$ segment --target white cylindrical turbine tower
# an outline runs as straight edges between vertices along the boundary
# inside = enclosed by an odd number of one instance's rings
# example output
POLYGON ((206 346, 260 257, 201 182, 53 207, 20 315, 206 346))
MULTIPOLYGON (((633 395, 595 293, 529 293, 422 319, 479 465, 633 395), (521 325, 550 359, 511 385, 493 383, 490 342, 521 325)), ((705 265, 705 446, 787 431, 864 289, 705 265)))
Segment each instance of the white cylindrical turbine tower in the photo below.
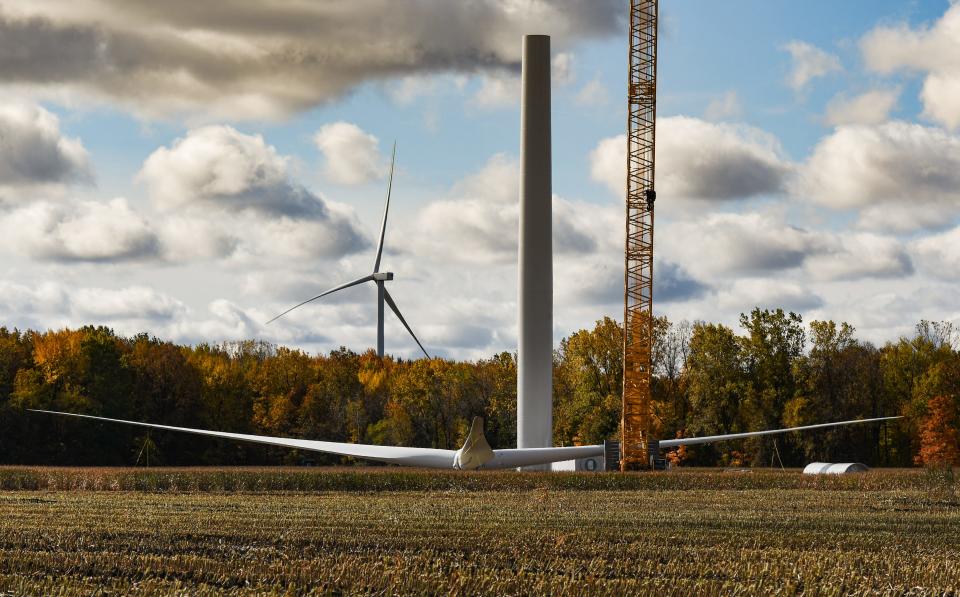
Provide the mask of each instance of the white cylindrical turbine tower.
POLYGON ((527 35, 523 38, 522 61, 520 209, 518 266, 519 284, 518 311, 518 380, 517 439, 519 448, 552 447, 552 345, 553 341, 552 262, 551 113, 551 75, 550 37, 545 35, 527 35))

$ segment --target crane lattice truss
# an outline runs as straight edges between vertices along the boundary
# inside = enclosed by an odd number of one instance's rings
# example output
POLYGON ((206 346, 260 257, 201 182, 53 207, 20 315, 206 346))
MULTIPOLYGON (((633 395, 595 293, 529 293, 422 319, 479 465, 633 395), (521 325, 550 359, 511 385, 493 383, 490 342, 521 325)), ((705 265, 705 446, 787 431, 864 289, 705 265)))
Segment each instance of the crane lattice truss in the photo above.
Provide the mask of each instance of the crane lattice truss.
POLYGON ((651 467, 651 458, 656 452, 649 436, 652 418, 651 399, 651 382, 653 259, 655 140, 658 0, 631 0, 628 103, 628 132, 626 214, 624 346, 624 366, 621 453, 621 471, 651 467))

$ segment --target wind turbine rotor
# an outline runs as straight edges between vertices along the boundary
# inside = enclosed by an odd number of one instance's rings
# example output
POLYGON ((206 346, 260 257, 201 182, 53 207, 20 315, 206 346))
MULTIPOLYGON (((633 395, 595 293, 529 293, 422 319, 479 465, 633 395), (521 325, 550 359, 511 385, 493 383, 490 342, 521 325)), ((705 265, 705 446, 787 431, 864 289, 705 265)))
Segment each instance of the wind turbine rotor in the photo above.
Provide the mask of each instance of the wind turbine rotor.
POLYGON ((373 270, 371 274, 333 288, 300 303, 288 309, 265 323, 269 324, 296 309, 318 299, 338 291, 367 282, 373 282, 377 285, 378 297, 377 340, 377 352, 379 356, 383 357, 383 331, 384 327, 383 314, 383 303, 387 303, 428 359, 431 358, 404 318, 390 294, 386 290, 384 282, 394 279, 394 274, 390 272, 380 272, 380 268, 382 256, 395 168, 396 152, 396 141, 393 146, 386 198, 377 248, 376 258, 373 270))

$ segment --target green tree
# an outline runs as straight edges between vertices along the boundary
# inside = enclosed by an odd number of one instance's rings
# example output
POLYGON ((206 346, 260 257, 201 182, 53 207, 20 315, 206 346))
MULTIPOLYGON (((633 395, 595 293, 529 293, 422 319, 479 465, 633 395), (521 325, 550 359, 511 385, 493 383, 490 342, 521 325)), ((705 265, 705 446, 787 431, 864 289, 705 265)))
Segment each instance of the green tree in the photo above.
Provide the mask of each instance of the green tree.
MULTIPOLYGON (((317 381, 310 386, 300 408, 299 417, 299 434, 304 437, 334 441, 349 441, 359 437, 360 432, 356 425, 352 426, 348 423, 348 403, 362 405, 364 390, 361 380, 359 355, 342 347, 317 360, 317 381)), ((329 460, 333 457, 316 457, 325 460, 329 460)))
MULTIPOLYGON (((313 358, 300 351, 282 347, 271 347, 264 357, 252 359, 248 375, 253 393, 253 427, 263 434, 288 437, 296 435, 298 428, 298 412, 310 386, 317 378, 313 358)), ((270 460, 290 464, 299 462, 303 457, 301 453, 281 448, 267 448, 270 460)), ((261 350, 255 349, 254 355, 260 354, 261 350)))
MULTIPOLYGON (((748 430, 775 428, 781 426, 786 405, 796 394, 796 382, 794 376, 794 364, 803 354, 805 346, 805 333, 800 315, 792 312, 786 314, 782 309, 770 310, 755 308, 749 315, 741 314, 740 323, 748 335, 741 340, 743 347, 743 361, 747 379, 747 392, 741 405, 741 419, 748 430)), ((775 439, 759 437, 746 441, 749 460, 757 463, 770 461, 775 439)))
MULTIPOLYGON (((177 426, 195 426, 208 424, 209 418, 204 416, 202 382, 199 371, 190 363, 184 350, 173 344, 143 334, 135 337, 129 351, 124 357, 124 364, 133 374, 132 391, 127 399, 130 416, 135 419, 177 426)), ((147 440, 152 444, 151 463, 162 464, 188 464, 200 461, 204 450, 210 441, 192 436, 168 433, 159 433, 148 436, 138 435, 134 440, 133 453, 138 455, 147 440)))
MULTIPOLYGON (((872 346, 859 343, 854 336, 856 330, 847 323, 836 324, 832 321, 812 321, 810 325, 811 351, 795 361, 794 370, 797 387, 795 396, 784 407, 783 423, 788 426, 806 425, 835 420, 881 416, 879 354, 872 346)), ((805 461, 816 460, 849 460, 877 462, 880 426, 834 428, 790 437, 789 441, 799 448, 805 461)))
POLYGON ((489 359, 478 361, 475 366, 476 389, 480 403, 484 405, 485 425, 485 433, 490 445, 496 448, 512 448, 517 446, 516 424, 517 416, 517 366, 515 356, 506 352, 502 352, 489 359))
MULTIPOLYGON (((224 348, 202 344, 186 352, 186 358, 199 377, 201 386, 201 408, 195 419, 212 429, 243 433, 252 433, 253 393, 243 364, 257 362, 252 359, 246 362, 242 356, 227 352, 224 348)), ((256 464, 262 462, 263 448, 239 442, 210 440, 204 444, 205 448, 201 461, 208 464, 256 464)))
MULTIPOLYGON (((743 431, 740 421, 741 404, 748 389, 744 366, 744 349, 741 341, 731 329, 723 325, 698 322, 694 325, 690 340, 690 348, 686 371, 690 405, 690 409, 686 424, 687 431, 693 435, 710 435, 743 431)), ((732 447, 725 445, 721 447, 705 446, 691 451, 687 459, 698 464, 713 464, 720 455, 718 449, 728 453, 732 447)))
POLYGON ((563 445, 578 443, 595 444, 618 434, 622 395, 623 360, 622 355, 623 332, 621 324, 608 317, 597 322, 593 330, 581 330, 562 340, 554 359, 554 442, 563 445))
POLYGON ((657 434, 665 438, 673 437, 684 431, 689 410, 688 381, 685 374, 690 351, 690 343, 693 327, 689 321, 682 321, 675 324, 668 321, 665 317, 660 317, 655 327, 657 331, 654 335, 653 383, 652 389, 654 410, 658 424, 657 434))

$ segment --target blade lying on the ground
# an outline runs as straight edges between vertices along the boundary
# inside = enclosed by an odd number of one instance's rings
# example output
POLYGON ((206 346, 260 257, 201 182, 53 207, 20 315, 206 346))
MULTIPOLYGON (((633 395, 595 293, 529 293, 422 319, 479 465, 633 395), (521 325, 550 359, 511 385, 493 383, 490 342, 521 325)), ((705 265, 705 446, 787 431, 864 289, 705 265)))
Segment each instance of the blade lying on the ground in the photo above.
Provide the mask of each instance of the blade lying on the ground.
POLYGON ((810 430, 840 426, 875 422, 898 419, 903 417, 895 416, 826 423, 779 429, 710 436, 664 440, 659 441, 660 448, 670 448, 682 445, 691 445, 704 444, 768 435, 780 434, 797 431, 810 430))
POLYGON ((494 450, 494 459, 483 466, 483 468, 512 468, 545 464, 582 458, 602 456, 604 452, 604 445, 595 445, 591 446, 582 446, 516 449, 504 449, 494 450))
POLYGON ((392 156, 391 165, 388 182, 388 191, 382 221, 380 235, 377 250, 377 254, 373 272, 378 274, 381 261, 383 247, 389 207, 392 188, 392 182, 394 174, 394 170, 396 153, 396 142, 394 142, 392 156))
POLYGON ((328 295, 334 292, 363 283, 374 279, 372 275, 369 275, 358 279, 338 286, 300 303, 288 309, 266 322, 267 325, 292 311, 308 303, 328 295))
POLYGON ((367 459, 388 463, 435 468, 452 468, 456 451, 439 449, 381 446, 296 439, 253 435, 179 427, 123 420, 94 416, 43 410, 29 409, 33 412, 61 415, 157 429, 264 444, 367 459))
POLYGON ((384 290, 384 296, 385 300, 404 326, 429 360, 431 358, 410 327, 402 315, 388 291, 384 290))

